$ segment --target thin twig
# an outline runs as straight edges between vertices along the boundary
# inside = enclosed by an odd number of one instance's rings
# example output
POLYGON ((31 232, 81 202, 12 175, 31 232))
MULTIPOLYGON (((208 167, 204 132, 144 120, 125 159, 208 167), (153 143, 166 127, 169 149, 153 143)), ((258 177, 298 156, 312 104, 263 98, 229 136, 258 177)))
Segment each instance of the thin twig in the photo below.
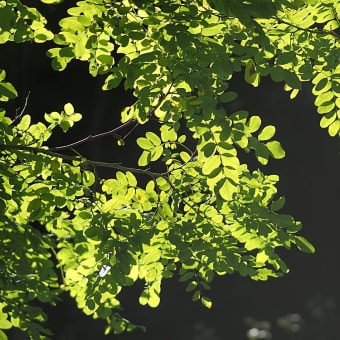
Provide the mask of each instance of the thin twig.
POLYGON ((23 108, 19 114, 18 115, 18 110, 19 112, 20 108, 21 107, 17 108, 14 119, 13 118, 12 124, 16 123, 23 115, 27 107, 28 101, 30 95, 30 91, 28 91, 28 93, 25 99, 24 107, 23 108))
POLYGON ((69 149, 79 145, 93 140, 99 138, 107 136, 113 136, 119 140, 122 137, 115 133, 136 121, 132 119, 125 123, 111 130, 104 132, 98 134, 92 135, 91 134, 84 138, 75 142, 66 145, 55 147, 49 148, 49 150, 54 151, 69 149))
POLYGON ((138 127, 140 123, 137 121, 135 125, 123 136, 125 137, 122 137, 122 140, 125 140, 137 127, 137 125, 138 127))

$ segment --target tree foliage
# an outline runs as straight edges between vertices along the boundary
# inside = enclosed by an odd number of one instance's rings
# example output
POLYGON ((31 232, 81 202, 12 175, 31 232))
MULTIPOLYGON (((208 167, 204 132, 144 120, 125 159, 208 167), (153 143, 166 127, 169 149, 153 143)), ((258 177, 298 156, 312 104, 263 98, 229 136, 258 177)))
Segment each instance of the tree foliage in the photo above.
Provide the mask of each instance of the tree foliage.
MULTIPOLYGON (((53 40, 54 46, 47 51, 53 69, 62 72, 73 59, 87 62, 91 76, 106 75, 102 90, 112 90, 122 84, 126 90, 132 90, 136 101, 121 111, 121 125, 101 134, 67 145, 52 148, 48 140, 58 127, 66 132, 83 117, 67 102, 61 112, 46 113, 44 122, 33 123, 24 110, 11 119, 0 110, 0 232, 2 244, 0 251, 0 329, 20 328, 34 340, 51 334, 41 323, 47 318, 35 301, 55 304, 62 290, 69 292, 84 313, 107 321, 106 333, 129 331, 137 327, 120 315, 119 293, 139 280, 146 282, 139 299, 140 304, 155 307, 159 305, 162 280, 175 276, 187 284, 187 291, 209 308, 213 305, 206 292, 215 275, 239 274, 257 280, 279 277, 289 270, 276 250, 296 246, 302 251, 314 252, 313 246, 299 234, 301 223, 288 215, 280 213, 286 199, 277 195, 278 176, 258 170, 253 171, 240 161, 239 153, 253 153, 261 166, 267 164, 270 158, 281 159, 286 155, 280 143, 275 138, 275 126, 262 126, 261 118, 244 111, 230 112, 229 105, 238 95, 228 85, 235 72, 243 72, 245 82, 258 87, 263 76, 282 83, 293 100, 305 82, 311 83, 321 127, 326 128, 331 136, 338 136, 340 128, 339 3, 334 0, 259 0, 255 1, 179 0, 134 1, 86 0, 77 2, 59 22, 60 30, 53 33, 42 13, 44 6, 56 5, 61 0, 42 0, 38 8, 32 8, 17 0, 0 1, 0 43, 44 42, 53 40), (135 129, 151 120, 158 121, 159 130, 150 130, 135 142, 141 153, 133 169, 121 164, 93 161, 76 152, 77 145, 105 135, 114 135, 122 148, 129 133, 123 137, 118 133, 123 129, 135 129), (108 167, 116 171, 112 178, 99 179, 96 170, 100 167, 108 167)), ((8 101, 18 94, 2 69, 0 75, 0 101, 8 101)), ((7 338, 1 329, 0 338, 7 338)))

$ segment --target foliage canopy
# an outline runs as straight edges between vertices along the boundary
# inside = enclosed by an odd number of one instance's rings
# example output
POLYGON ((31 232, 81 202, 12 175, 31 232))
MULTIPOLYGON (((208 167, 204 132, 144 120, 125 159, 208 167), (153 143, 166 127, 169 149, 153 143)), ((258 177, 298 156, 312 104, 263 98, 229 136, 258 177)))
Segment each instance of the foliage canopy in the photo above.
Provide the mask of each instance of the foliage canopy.
MULTIPOLYGON (((67 102, 62 111, 45 113, 45 122, 32 123, 30 116, 23 111, 11 119, 0 109, 0 268, 0 329, 20 328, 35 340, 52 334, 40 324, 47 317, 35 302, 56 304, 61 291, 68 291, 84 313, 107 321, 106 333, 129 331, 137 327, 120 315, 119 293, 139 280, 146 282, 139 299, 140 304, 155 307, 159 305, 162 279, 176 276, 187 285, 187 291, 209 308, 213 305, 206 293, 214 276, 237 273, 259 281, 288 273, 288 268, 277 252, 280 247, 289 248, 293 245, 306 252, 314 252, 313 246, 299 234, 301 223, 290 216, 279 212, 286 200, 277 196, 278 175, 267 175, 260 170, 252 171, 238 157, 240 152, 252 152, 262 167, 272 158, 281 159, 285 153, 279 141, 275 140, 275 126, 262 126, 261 118, 244 111, 230 112, 227 105, 238 97, 228 86, 234 72, 243 72, 245 82, 257 87, 262 77, 270 77, 275 82, 282 82, 293 100, 304 82, 311 82, 321 127, 326 128, 331 136, 338 136, 340 128, 339 2, 335 0, 258 0, 254 1, 182 0, 131 1, 87 0, 77 2, 59 22, 60 30, 53 33, 47 21, 39 11, 62 0, 42 0, 38 8, 32 8, 17 0, 0 1, 0 44, 54 41, 47 54, 55 71, 63 71, 74 58, 87 62, 91 76, 106 75, 102 90, 112 90, 123 84, 125 90, 132 90, 136 101, 121 112, 122 125, 102 134, 68 145, 52 148, 48 140, 58 126, 66 133, 82 116, 67 102), (118 133, 124 128, 132 129, 156 119, 160 128, 136 140, 141 153, 134 169, 121 164, 92 161, 75 151, 77 145, 106 134, 114 135, 122 148, 129 133, 122 137, 118 133), (116 170, 113 178, 99 179, 95 172, 98 167, 108 167, 116 170)), ((0 70, 0 100, 4 102, 16 97, 17 91, 0 70)), ((6 339, 5 333, 0 330, 0 338, 6 339)))

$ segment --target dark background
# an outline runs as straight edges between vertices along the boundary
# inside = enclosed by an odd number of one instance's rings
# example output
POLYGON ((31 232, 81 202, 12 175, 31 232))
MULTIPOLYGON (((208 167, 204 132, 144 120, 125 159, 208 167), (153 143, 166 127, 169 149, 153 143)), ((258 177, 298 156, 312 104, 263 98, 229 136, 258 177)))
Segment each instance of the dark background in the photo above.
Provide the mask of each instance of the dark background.
MULTIPOLYGON (((191 295, 184 292, 186 286, 173 280, 164 281, 160 307, 155 309, 139 306, 138 297, 143 287, 138 285, 122 295, 124 310, 123 315, 133 322, 147 326, 147 334, 139 331, 129 334, 104 336, 104 323, 82 315, 70 298, 65 294, 65 301, 54 308, 47 307, 49 318, 48 325, 53 331, 55 340, 102 339, 226 340, 267 339, 282 340, 296 339, 311 340, 335 340, 339 338, 340 315, 339 268, 339 188, 339 139, 329 137, 326 130, 319 128, 319 117, 314 106, 310 87, 306 85, 295 100, 290 100, 282 85, 273 83, 268 79, 262 79, 260 87, 256 89, 246 84, 241 74, 234 76, 230 88, 240 94, 232 109, 246 109, 252 114, 260 115, 265 124, 271 124, 277 126, 277 136, 286 150, 286 158, 278 161, 272 160, 262 171, 280 175, 279 194, 286 197, 285 211, 304 223, 302 234, 313 243, 317 250, 314 255, 306 254, 293 249, 282 254, 291 272, 281 279, 272 279, 266 282, 256 282, 235 275, 215 279, 210 294, 214 304, 210 311, 191 301, 191 295), (247 331, 252 328, 267 330, 267 334, 257 331, 257 336, 247 337, 247 331)), ((118 125, 120 110, 131 103, 132 96, 120 88, 115 91, 101 92, 102 78, 92 78, 88 73, 86 63, 74 62, 62 73, 53 72, 45 53, 50 45, 21 44, 7 44, 0 46, 0 68, 7 70, 7 80, 13 83, 19 92, 19 97, 6 105, 8 115, 13 118, 17 108, 23 109, 28 90, 30 94, 25 112, 31 114, 34 121, 41 120, 45 112, 61 111, 65 103, 72 102, 77 112, 83 113, 83 120, 65 135, 61 133, 50 142, 55 146, 78 140, 85 136, 109 130, 118 125)), ((137 137, 142 133, 141 129, 131 134, 125 148, 118 147, 115 140, 110 137, 83 145, 79 150, 84 156, 95 160, 133 163, 138 157, 132 148, 137 137)), ((11 331, 9 339, 27 339, 21 332, 11 331)), ((252 159, 250 166, 254 168, 261 166, 252 159)), ((111 176, 108 171, 102 176, 111 176)))

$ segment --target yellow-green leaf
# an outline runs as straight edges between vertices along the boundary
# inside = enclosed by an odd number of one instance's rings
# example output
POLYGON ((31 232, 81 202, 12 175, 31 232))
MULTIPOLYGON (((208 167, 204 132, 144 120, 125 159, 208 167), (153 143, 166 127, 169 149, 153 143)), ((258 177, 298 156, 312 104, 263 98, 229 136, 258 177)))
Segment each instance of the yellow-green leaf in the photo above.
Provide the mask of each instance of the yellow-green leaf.
POLYGON ((210 309, 212 307, 212 303, 211 299, 205 296, 204 295, 201 299, 202 304, 207 308, 210 309))
POLYGON ((204 175, 208 175, 210 174, 221 165, 221 159, 219 155, 213 155, 215 156, 211 156, 204 164, 202 168, 202 172, 204 175))
POLYGON ((272 141, 265 144, 271 153, 273 157, 273 158, 277 159, 281 159, 285 157, 285 152, 280 143, 281 142, 276 141, 272 141))
POLYGON ((269 126, 264 127, 260 134, 258 136, 258 140, 261 141, 266 141, 273 137, 275 133, 275 127, 271 125, 267 125, 269 126))

